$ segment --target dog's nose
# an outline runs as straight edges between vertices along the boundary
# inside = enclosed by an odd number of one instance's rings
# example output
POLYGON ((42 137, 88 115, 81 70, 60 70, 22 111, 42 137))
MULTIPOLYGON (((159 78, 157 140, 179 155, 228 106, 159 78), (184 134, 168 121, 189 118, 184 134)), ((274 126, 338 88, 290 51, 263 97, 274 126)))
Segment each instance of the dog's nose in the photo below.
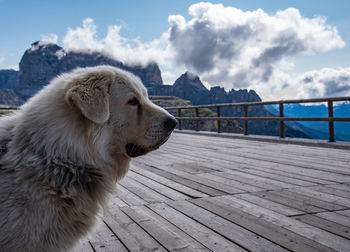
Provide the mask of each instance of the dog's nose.
POLYGON ((171 131, 175 128, 177 124, 177 120, 176 119, 172 117, 168 117, 164 122, 163 125, 166 130, 171 131))

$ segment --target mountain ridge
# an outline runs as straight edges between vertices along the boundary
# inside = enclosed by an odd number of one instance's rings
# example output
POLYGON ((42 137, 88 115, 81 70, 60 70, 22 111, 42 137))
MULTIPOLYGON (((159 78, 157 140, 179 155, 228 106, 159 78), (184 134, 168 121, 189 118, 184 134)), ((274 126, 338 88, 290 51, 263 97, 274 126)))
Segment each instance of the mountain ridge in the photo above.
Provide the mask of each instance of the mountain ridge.
MULTIPOLYGON (((69 71, 77 67, 84 67, 102 65, 112 65, 131 72, 140 77, 140 78, 148 90, 149 95, 157 95, 176 96, 189 101, 195 105, 241 102, 252 102, 261 101, 261 99, 255 91, 246 89, 236 90, 232 89, 228 91, 221 87, 217 86, 213 87, 208 90, 203 84, 199 77, 189 72, 184 73, 177 79, 173 85, 164 85, 158 64, 152 62, 144 66, 140 65, 127 65, 119 61, 97 52, 82 52, 66 51, 61 47, 55 44, 45 43, 38 41, 32 44, 30 48, 26 50, 19 64, 18 81, 16 85, 11 84, 13 98, 18 104, 19 98, 24 102, 38 91, 44 86, 48 84, 52 78, 64 72, 69 71)), ((249 134, 279 135, 279 123, 274 121, 257 121, 255 122, 249 122, 249 134)), ((265 106, 251 106, 248 112, 249 116, 272 116, 274 115, 263 107, 265 106)), ((221 110, 221 116, 243 116, 243 107, 228 107, 221 110)), ((309 138, 308 134, 300 130, 286 126, 286 136, 297 137, 304 137, 309 138)), ((0 87, 0 103, 4 101, 1 100, 1 92, 9 93, 0 87)), ((0 83, 0 85, 9 86, 8 82, 0 83)), ((239 125, 244 125, 240 121, 239 125)))

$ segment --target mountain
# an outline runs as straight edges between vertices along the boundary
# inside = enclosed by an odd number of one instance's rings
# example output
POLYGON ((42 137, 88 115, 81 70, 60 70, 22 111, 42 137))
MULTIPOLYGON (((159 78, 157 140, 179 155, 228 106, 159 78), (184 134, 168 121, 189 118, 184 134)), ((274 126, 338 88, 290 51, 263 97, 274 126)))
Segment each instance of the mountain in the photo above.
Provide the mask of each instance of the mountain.
POLYGON ((0 88, 4 88, 8 89, 13 90, 18 83, 18 71, 16 71, 11 69, 9 70, 0 70, 0 88))
MULTIPOLYGON (((190 101, 195 105, 217 104, 224 103, 255 102, 261 101, 261 99, 254 90, 236 90, 232 89, 227 93, 225 89, 218 86, 213 87, 209 90, 204 86, 199 77, 187 72, 178 77, 173 86, 167 87, 165 95, 177 96, 190 101)), ((250 121, 248 124, 249 134, 270 135, 279 136, 279 122, 273 121, 250 121)), ((275 116, 267 110, 266 110, 264 106, 250 106, 248 109, 248 116, 259 116, 264 117, 275 116)), ((231 107, 221 108, 221 116, 243 116, 243 109, 242 105, 237 107, 231 107)), ((285 135, 288 137, 295 137, 310 138, 307 134, 300 129, 295 129, 286 125, 285 130, 285 135)), ((155 95, 154 90, 158 90, 154 84, 153 88, 149 91, 150 95, 155 95)), ((243 121, 239 121, 240 127, 243 127, 243 121)), ((159 91, 157 91, 157 95, 161 95, 159 91)), ((211 109, 216 112, 216 108, 211 109)))
MULTIPOLYGON (((0 104, 3 103, 17 105, 25 101, 36 93, 44 86, 48 84, 52 78, 64 72, 69 71, 77 67, 83 67, 101 65, 112 65, 129 71, 140 77, 147 88, 150 95, 176 96, 189 101, 195 105, 261 101, 260 97, 252 90, 231 90, 227 92, 219 86, 213 87, 209 90, 205 87, 199 77, 189 72, 184 73, 177 79, 173 85, 164 85, 162 79, 160 69, 156 63, 151 63, 145 66, 139 65, 134 66, 128 65, 97 52, 80 52, 66 51, 61 47, 55 44, 49 44, 38 41, 32 44, 30 48, 26 50, 19 64, 19 72, 14 71, 10 72, 4 71, 0 72, 0 78, 2 87, 11 88, 6 90, 0 88, 5 95, 0 96, 0 104)), ((279 135, 279 123, 274 121, 250 121, 249 124, 249 134, 275 135, 279 135)), ((272 113, 266 110, 264 106, 250 106, 248 112, 248 116, 272 116, 272 113)), ((239 107, 229 107, 221 109, 221 116, 243 116, 243 109, 240 105, 239 107)), ((286 136, 297 137, 310 137, 300 128, 295 128, 286 126, 286 136)), ((243 122, 238 122, 240 125, 235 125, 230 122, 222 122, 223 130, 231 129, 236 132, 238 128, 242 128, 243 122)), ((216 109, 212 109, 210 113, 216 113, 216 109)))
POLYGON ((129 66, 99 53, 95 52, 88 53, 78 52, 68 52, 57 45, 45 43, 39 41, 32 44, 30 49, 26 50, 19 64, 18 84, 14 90, 18 94, 25 100, 26 100, 37 92, 53 78, 61 73, 69 71, 77 67, 84 67, 100 65, 112 65, 131 72, 140 77, 143 82, 149 84, 155 83, 158 84, 163 84, 161 74, 157 63, 151 63, 146 66, 129 66))
POLYGON ((0 105, 7 105, 20 106, 22 103, 23 105, 24 100, 13 91, 14 90, 4 88, 0 88, 0 105))

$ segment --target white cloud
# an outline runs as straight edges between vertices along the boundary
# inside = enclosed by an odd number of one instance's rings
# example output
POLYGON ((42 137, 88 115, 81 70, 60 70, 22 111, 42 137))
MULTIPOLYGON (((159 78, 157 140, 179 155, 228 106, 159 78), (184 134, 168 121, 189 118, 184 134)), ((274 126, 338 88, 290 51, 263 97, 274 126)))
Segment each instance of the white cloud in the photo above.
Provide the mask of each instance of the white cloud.
POLYGON ((4 62, 5 61, 5 57, 0 57, 0 64, 4 62))
POLYGON ((50 35, 42 35, 41 38, 41 43, 46 44, 57 44, 58 40, 58 36, 55 34, 53 33, 48 34, 50 35))
MULTIPOLYGON (((170 25, 169 30, 163 33, 161 37, 144 43, 138 38, 131 39, 120 35, 124 25, 110 25, 105 37, 99 38, 97 34, 97 26, 92 18, 83 19, 82 26, 68 29, 63 39, 63 43, 66 50, 91 52, 97 51, 128 64, 146 64, 152 61, 157 62, 160 66, 165 83, 173 83, 177 77, 186 70, 199 74, 206 85, 219 85, 229 89, 233 88, 238 89, 243 88, 254 89, 264 99, 299 98, 344 95, 349 95, 349 82, 344 76, 349 73, 349 68, 335 69, 323 69, 301 74, 294 73, 294 56, 301 54, 311 55, 344 47, 345 43, 338 33, 337 28, 326 23, 326 18, 318 16, 311 18, 303 17, 297 9, 291 8, 271 14, 266 13, 261 9, 254 11, 245 11, 232 7, 226 7, 221 4, 214 4, 201 2, 190 6, 189 13, 192 17, 187 21, 182 15, 171 15, 168 20, 170 25), (304 82, 306 76, 312 76, 312 81, 304 82)), ((51 41, 57 40, 57 36, 50 34, 51 41)))
POLYGON ((320 70, 316 70, 312 71, 299 75, 296 84, 299 88, 297 96, 302 98, 311 97, 346 96, 350 96, 350 67, 346 68, 336 68, 338 69, 330 68, 324 68, 320 70))
POLYGON ((129 39, 120 35, 120 32, 123 26, 117 25, 109 25, 105 38, 97 38, 97 26, 92 18, 88 18, 83 21, 82 27, 73 28, 69 28, 63 40, 64 47, 68 50, 79 51, 97 51, 123 62, 131 64, 146 64, 152 61, 158 62, 160 64, 167 64, 166 61, 169 57, 170 53, 168 51, 167 35, 166 33, 158 39, 144 43, 137 39, 129 39))
POLYGON ((13 69, 14 70, 19 71, 19 65, 17 64, 15 65, 11 65, 7 68, 9 69, 13 69))
POLYGON ((322 17, 304 18, 297 9, 291 8, 277 12, 269 15, 260 9, 253 11, 245 11, 232 7, 226 7, 221 4, 201 3, 190 6, 189 13, 192 17, 188 22, 181 15, 169 16, 170 27, 169 32, 169 41, 175 53, 177 62, 184 64, 188 69, 199 74, 203 80, 214 85, 220 84, 226 88, 253 88, 262 93, 263 98, 282 97, 287 87, 282 81, 291 78, 293 67, 293 56, 300 54, 313 54, 319 52, 325 52, 345 46, 345 42, 340 37, 336 28, 326 24, 326 19, 322 17))
POLYGON ((95 21, 91 18, 86 18, 83 22, 83 23, 82 27, 78 27, 74 29, 72 28, 68 28, 68 30, 64 38, 63 39, 63 43, 65 47, 65 49, 69 50, 78 51, 84 51, 88 50, 93 51, 100 51, 103 49, 103 45, 97 40, 96 31, 97 33, 97 27, 94 22, 95 21))

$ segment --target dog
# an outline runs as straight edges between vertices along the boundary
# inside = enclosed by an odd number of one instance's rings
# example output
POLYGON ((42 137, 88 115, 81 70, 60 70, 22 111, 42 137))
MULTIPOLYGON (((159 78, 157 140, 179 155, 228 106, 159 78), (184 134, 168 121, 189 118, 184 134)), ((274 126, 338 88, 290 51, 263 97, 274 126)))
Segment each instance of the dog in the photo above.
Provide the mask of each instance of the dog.
POLYGON ((147 91, 138 77, 130 73, 111 66, 98 66, 77 69, 59 76, 53 80, 13 114, 0 119, 0 251, 69 251, 93 226, 101 209, 106 207, 108 198, 115 190, 116 183, 127 173, 131 158, 143 155, 160 147, 169 137, 176 125, 176 119, 165 110, 149 101, 147 91))

